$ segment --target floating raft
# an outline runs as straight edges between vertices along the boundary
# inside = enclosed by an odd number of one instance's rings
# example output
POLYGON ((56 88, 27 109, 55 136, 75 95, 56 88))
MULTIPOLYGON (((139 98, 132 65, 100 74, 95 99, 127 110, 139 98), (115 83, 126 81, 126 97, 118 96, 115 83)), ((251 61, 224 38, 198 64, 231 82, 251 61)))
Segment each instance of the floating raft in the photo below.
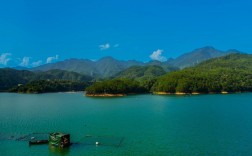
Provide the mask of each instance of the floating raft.
POLYGON ((22 141, 28 141, 32 143, 38 142, 43 140, 47 140, 48 142, 49 133, 39 133, 23 134, 8 134, 0 133, 0 140, 7 140, 22 141))
POLYGON ((48 144, 49 141, 47 140, 35 140, 37 141, 33 140, 35 141, 29 141, 29 145, 35 145, 48 144))

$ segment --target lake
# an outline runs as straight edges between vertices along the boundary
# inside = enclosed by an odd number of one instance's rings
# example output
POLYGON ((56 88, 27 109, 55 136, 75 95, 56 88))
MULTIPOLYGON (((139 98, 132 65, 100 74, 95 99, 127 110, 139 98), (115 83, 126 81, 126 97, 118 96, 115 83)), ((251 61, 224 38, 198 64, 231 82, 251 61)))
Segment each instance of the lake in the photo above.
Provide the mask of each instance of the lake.
POLYGON ((26 141, 19 141, 0 139, 0 156, 23 155, 103 155, 184 155, 252 155, 252 93, 220 95, 222 94, 183 96, 133 95, 124 97, 110 98, 99 98, 85 97, 83 93, 61 93, 39 94, 22 94, 0 93, 0 134, 5 135, 17 135, 33 133, 63 132, 71 134, 71 141, 78 144, 74 144, 66 150, 56 150, 51 148, 47 145, 39 145, 29 146, 26 141), (86 135, 103 138, 107 144, 96 146, 94 142, 90 144, 85 144, 86 135))

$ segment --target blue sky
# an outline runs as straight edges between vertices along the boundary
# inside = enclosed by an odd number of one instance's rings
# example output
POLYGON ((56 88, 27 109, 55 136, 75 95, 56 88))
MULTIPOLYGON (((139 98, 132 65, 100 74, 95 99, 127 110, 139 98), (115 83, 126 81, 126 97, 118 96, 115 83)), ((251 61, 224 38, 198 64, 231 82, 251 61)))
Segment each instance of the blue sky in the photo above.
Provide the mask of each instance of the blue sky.
POLYGON ((152 59, 158 59, 163 61, 167 58, 173 57, 174 58, 182 54, 204 46, 213 46, 219 50, 237 49, 244 52, 252 53, 252 2, 248 0, 157 0, 150 1, 136 0, 59 0, 9 0, 0 2, 0 67, 13 66, 21 66, 30 67, 71 58, 80 58, 96 60, 108 55, 121 60, 133 60, 148 61, 152 59), (154 53, 155 55, 149 56, 154 53))

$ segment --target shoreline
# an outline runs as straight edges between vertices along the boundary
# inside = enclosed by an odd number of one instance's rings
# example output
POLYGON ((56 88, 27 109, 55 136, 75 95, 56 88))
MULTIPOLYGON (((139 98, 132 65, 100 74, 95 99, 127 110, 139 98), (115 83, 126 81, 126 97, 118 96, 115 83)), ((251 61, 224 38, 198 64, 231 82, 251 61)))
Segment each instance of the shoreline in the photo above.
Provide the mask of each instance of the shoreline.
POLYGON ((240 92, 231 92, 224 91, 220 92, 213 92, 207 93, 193 92, 192 93, 178 92, 173 93, 167 92, 154 92, 151 94, 158 95, 196 95, 211 94, 225 94, 238 93, 242 93, 240 92))
POLYGON ((195 95, 204 94, 206 93, 192 92, 192 93, 178 92, 173 93, 167 92, 154 92, 151 94, 158 95, 189 95, 187 94, 195 95))
POLYGON ((127 95, 125 94, 85 94, 85 96, 92 97, 122 97, 127 95))
MULTIPOLYGON (((85 96, 90 97, 123 97, 129 95, 136 95, 145 94, 147 93, 138 93, 122 94, 124 93, 116 94, 86 94, 86 91, 68 91, 50 92, 44 92, 40 93, 36 92, 11 92, 5 91, 7 92, 0 92, 1 93, 9 93, 26 94, 39 94, 56 93, 64 93, 71 94, 80 93, 84 93, 85 96)), ((222 95, 228 94, 245 93, 249 92, 248 91, 240 92, 242 91, 236 92, 232 92, 223 91, 219 92, 211 92, 207 93, 193 92, 192 93, 178 92, 173 93, 169 92, 152 92, 146 94, 158 95, 190 95, 199 95, 216 94, 224 94, 222 95)))

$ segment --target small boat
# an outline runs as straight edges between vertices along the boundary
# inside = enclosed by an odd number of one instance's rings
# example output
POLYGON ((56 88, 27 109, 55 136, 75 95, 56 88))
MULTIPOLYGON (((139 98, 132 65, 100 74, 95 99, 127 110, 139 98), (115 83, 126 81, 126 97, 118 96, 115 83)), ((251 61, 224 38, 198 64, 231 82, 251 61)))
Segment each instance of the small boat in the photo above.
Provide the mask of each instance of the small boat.
POLYGON ((47 140, 38 140, 34 141, 29 141, 29 145, 37 145, 44 144, 48 144, 49 141, 47 140))

